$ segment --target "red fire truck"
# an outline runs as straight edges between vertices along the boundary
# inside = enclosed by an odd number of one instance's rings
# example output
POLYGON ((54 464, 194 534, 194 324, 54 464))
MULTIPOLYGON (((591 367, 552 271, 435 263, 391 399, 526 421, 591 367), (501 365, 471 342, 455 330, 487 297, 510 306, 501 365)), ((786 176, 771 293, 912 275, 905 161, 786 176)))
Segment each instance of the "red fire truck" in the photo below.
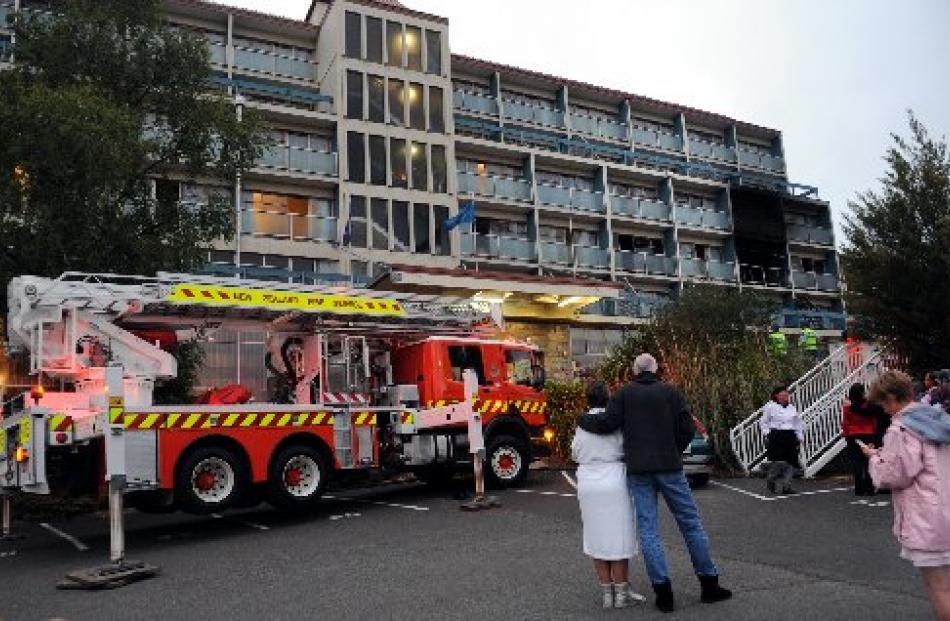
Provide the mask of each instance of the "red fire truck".
POLYGON ((348 471, 411 470, 430 477, 470 461, 464 412, 478 411, 483 419, 488 477, 499 485, 517 484, 526 477, 531 460, 546 450, 549 441, 542 353, 530 344, 489 339, 494 330, 489 314, 468 299, 166 274, 154 278, 68 273, 59 278, 17 277, 9 284, 9 343, 27 352, 38 387, 7 408, 0 424, 0 491, 47 493, 86 472, 101 482, 103 475, 145 509, 213 512, 258 498, 257 491, 280 507, 306 507, 317 501, 330 477, 348 471), (214 362, 266 378, 259 390, 237 385, 217 387, 201 403, 155 404, 155 387, 177 376, 177 361, 170 351, 183 343, 211 344, 223 331, 264 335, 264 356, 214 362), (464 400, 462 375, 471 369, 477 377, 477 391, 464 400))

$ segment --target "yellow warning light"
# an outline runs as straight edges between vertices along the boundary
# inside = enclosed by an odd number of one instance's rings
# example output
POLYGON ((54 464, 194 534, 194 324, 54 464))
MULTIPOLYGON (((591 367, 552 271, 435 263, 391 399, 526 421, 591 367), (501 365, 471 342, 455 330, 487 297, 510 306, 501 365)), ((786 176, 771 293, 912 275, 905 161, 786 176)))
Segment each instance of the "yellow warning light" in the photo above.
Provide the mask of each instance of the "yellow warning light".
POLYGON ((555 435, 554 430, 550 428, 546 428, 543 434, 544 440, 549 443, 554 439, 555 435))
POLYGON ((18 463, 23 463, 29 459, 29 449, 23 446, 18 446, 15 451, 15 461, 18 463))

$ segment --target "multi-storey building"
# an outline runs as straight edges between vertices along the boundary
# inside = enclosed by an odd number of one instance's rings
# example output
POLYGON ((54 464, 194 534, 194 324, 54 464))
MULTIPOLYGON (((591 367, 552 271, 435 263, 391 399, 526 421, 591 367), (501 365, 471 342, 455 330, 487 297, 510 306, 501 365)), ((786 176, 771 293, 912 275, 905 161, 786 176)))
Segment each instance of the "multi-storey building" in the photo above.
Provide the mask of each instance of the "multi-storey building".
MULTIPOLYGON (((511 333, 543 341, 554 371, 567 371, 569 360, 589 364, 620 338, 622 325, 648 320, 654 309, 690 283, 701 282, 760 290, 784 306, 777 321, 792 333, 807 321, 829 337, 840 335, 844 322, 830 210, 814 188, 788 182, 781 132, 694 108, 450 53, 448 20, 413 10, 393 0, 314 0, 304 19, 298 21, 196 0, 165 0, 169 21, 206 36, 217 87, 233 97, 237 114, 251 107, 266 114, 275 142, 253 170, 226 186, 170 180, 156 180, 156 194, 184 201, 205 201, 210 191, 230 197, 239 215, 235 241, 221 244, 211 253, 209 270, 307 282, 338 280, 431 293, 469 291, 487 303, 499 303, 511 333), (460 207, 474 201, 474 220, 450 226, 460 207)), ((43 9, 37 0, 0 0, 0 24, 9 11, 43 9)), ((0 63, 10 59, 10 35, 0 31, 0 63)))

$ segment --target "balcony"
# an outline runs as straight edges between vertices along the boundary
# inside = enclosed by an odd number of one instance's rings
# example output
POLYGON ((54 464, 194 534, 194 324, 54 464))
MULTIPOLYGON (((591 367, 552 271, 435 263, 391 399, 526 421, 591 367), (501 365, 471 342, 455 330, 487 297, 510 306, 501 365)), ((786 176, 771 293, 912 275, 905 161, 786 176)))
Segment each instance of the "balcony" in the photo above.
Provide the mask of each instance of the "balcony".
POLYGON ((624 142, 628 140, 628 129, 626 125, 608 119, 580 114, 572 114, 571 119, 571 125, 573 131, 604 139, 624 142))
POLYGON ((573 261, 571 247, 566 244, 554 242, 541 242, 540 247, 540 257, 541 263, 547 264, 564 265, 572 265, 573 261))
POLYGON ((723 282, 736 282, 735 267, 734 263, 711 260, 705 260, 694 258, 684 258, 680 260, 682 271, 683 278, 702 279, 723 282))
POLYGON ((691 227, 721 230, 727 231, 731 229, 731 224, 729 216, 724 212, 712 210, 694 208, 683 204, 677 205, 676 212, 676 221, 680 224, 691 227))
POLYGON ((212 65, 227 66, 227 48, 226 44, 212 40, 208 42, 209 58, 212 65))
POLYGON ((788 287, 788 280, 784 269, 776 267, 770 267, 740 263, 740 278, 742 283, 753 286, 772 287, 788 287))
POLYGON ((528 180, 475 174, 466 172, 459 172, 457 176, 459 195, 469 194, 521 201, 531 201, 531 184, 528 180))
POLYGON ((621 216, 651 220, 657 220, 667 222, 671 222, 671 210, 668 204, 648 199, 641 199, 617 195, 611 195, 611 204, 612 214, 621 216))
POLYGON ((783 158, 758 151, 747 150, 740 148, 738 153, 740 165, 744 168, 752 167, 779 174, 783 174, 785 170, 784 160, 783 158))
POLYGON ((242 213, 242 233, 255 236, 270 237, 300 241, 321 241, 334 242, 338 240, 338 219, 334 217, 324 217, 313 215, 296 214, 287 212, 244 209, 242 213))
POLYGON ((627 272, 649 275, 662 276, 677 276, 677 263, 675 258, 662 255, 655 255, 642 252, 616 251, 615 256, 617 269, 627 272))
POLYGON ((5 30, 9 29, 7 22, 7 17, 14 14, 14 6, 5 4, 0 4, 0 30, 5 30))
POLYGON ((608 250, 597 247, 577 246, 577 244, 574 248, 575 266, 580 267, 608 270, 610 269, 610 255, 608 250))
POLYGON ((832 246, 834 242, 832 229, 829 228, 792 224, 787 225, 787 236, 790 241, 794 241, 820 245, 832 246))
POLYGON ((833 274, 809 272, 793 271, 792 278, 794 285, 796 289, 834 292, 839 291, 839 282, 837 276, 833 274))
POLYGON ((561 206, 589 212, 605 214, 606 210, 603 193, 575 188, 569 188, 561 186, 554 186, 539 184, 537 189, 539 201, 543 204, 561 206))
POLYGON ((598 315, 613 317, 630 317, 642 319, 649 319, 655 316, 658 310, 670 301, 663 296, 640 293, 635 295, 626 295, 618 299, 602 299, 597 302, 584 307, 580 312, 583 314, 598 315))
POLYGON ((504 118, 519 121, 526 122, 549 127, 565 127, 564 118, 564 113, 548 106, 540 105, 530 105, 510 100, 502 99, 502 109, 504 118))
POLYGON ((461 246, 463 255, 491 259, 504 259, 524 261, 533 261, 536 255, 534 242, 530 240, 521 238, 506 237, 493 234, 463 233, 461 246))
POLYGON ((338 154, 333 152, 316 151, 277 145, 268 149, 258 161, 258 168, 274 169, 310 175, 330 176, 335 177, 338 169, 337 164, 338 154))
POLYGON ((498 115, 498 103, 494 97, 462 90, 455 90, 453 96, 453 104, 456 109, 487 115, 498 115))
POLYGON ((777 317, 777 321, 781 327, 794 328, 799 328, 807 326, 811 326, 817 329, 830 330, 840 330, 842 331, 846 329, 846 316, 844 312, 828 311, 808 311, 792 309, 784 309, 777 317))
POLYGON ((698 138, 690 137, 690 155, 693 156, 733 163, 738 161, 737 153, 735 148, 716 143, 712 143, 698 138))
POLYGON ((671 132, 667 132, 657 129, 634 126, 632 129, 633 138, 636 145, 660 150, 682 152, 683 150, 683 142, 681 137, 671 132))
POLYGON ((316 80, 317 75, 317 69, 315 64, 307 60, 287 56, 259 49, 247 48, 234 46, 234 68, 250 71, 277 78, 291 78, 310 81, 316 80))

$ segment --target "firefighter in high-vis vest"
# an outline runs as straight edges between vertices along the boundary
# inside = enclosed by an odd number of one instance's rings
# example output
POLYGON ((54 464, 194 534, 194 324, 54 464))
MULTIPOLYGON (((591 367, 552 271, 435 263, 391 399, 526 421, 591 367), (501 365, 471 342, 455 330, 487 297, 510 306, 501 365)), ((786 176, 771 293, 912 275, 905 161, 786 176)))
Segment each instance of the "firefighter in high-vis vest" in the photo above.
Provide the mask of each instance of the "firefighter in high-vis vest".
POLYGON ((808 354, 817 357, 818 353, 818 336, 816 331, 810 326, 806 326, 802 330, 799 340, 799 347, 808 354))
POLYGON ((787 352, 787 338, 784 332, 783 332, 776 326, 769 336, 769 343, 771 354, 778 356, 784 356, 787 352))

